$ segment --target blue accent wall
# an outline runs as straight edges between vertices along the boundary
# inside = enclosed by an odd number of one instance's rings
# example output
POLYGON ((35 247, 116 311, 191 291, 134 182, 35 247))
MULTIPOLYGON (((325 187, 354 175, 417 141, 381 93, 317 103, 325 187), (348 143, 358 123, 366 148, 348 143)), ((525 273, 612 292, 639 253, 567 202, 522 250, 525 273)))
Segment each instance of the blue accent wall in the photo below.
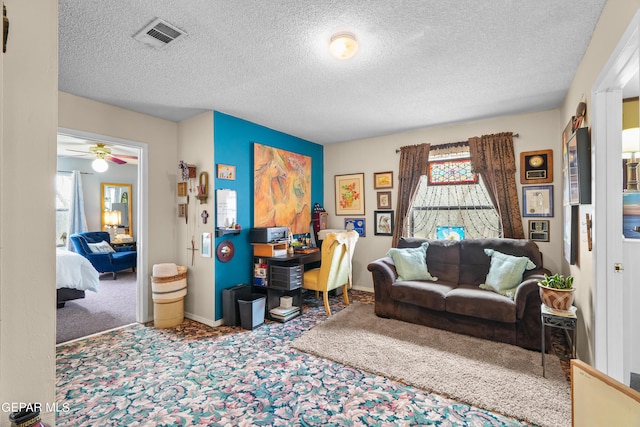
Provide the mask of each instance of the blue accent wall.
POLYGON ((237 205, 238 213, 236 221, 242 226, 241 234, 237 235, 228 234, 215 239, 215 248, 222 241, 228 239, 235 245, 235 256, 229 262, 223 263, 216 259, 215 278, 215 320, 222 319, 222 291, 238 284, 251 284, 253 280, 253 250, 248 238, 249 230, 253 225, 253 146, 254 142, 312 157, 311 203, 324 205, 323 172, 324 168, 323 147, 318 144, 305 140, 244 120, 215 111, 214 116, 214 157, 216 164, 223 164, 236 166, 236 180, 215 179, 214 189, 227 189, 236 190, 238 200, 237 205))

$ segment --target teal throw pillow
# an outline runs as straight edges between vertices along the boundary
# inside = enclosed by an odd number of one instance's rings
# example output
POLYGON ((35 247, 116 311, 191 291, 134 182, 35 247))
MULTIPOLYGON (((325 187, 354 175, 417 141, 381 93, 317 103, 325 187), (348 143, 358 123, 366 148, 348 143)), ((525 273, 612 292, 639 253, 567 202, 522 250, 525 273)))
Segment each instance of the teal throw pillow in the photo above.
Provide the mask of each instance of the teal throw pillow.
POLYGON ((480 285, 480 288, 493 291, 513 299, 518 286, 521 284, 524 271, 533 269, 537 266, 527 257, 518 257, 506 254, 490 249, 484 249, 484 252, 491 257, 490 268, 484 283, 480 285))
POLYGON ((411 280, 429 280, 434 281, 438 280, 437 277, 434 277, 429 273, 426 262, 426 253, 429 243, 425 241, 419 248, 393 248, 388 251, 387 255, 393 259, 398 275, 398 280, 402 281, 411 280))

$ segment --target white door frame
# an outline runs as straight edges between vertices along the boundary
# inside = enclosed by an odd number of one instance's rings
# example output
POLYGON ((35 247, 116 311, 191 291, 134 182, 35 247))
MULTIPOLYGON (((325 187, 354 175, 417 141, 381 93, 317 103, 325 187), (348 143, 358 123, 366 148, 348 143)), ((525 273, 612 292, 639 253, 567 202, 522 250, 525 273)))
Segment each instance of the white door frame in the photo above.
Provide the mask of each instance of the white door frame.
POLYGON ((147 248, 148 232, 148 145, 145 143, 104 135, 72 129, 62 128, 58 128, 58 132, 79 138, 89 140, 96 140, 114 144, 138 148, 139 150, 137 174, 138 186, 134 199, 137 203, 136 232, 137 237, 136 241, 137 251, 137 262, 136 321, 142 323, 146 322, 150 320, 146 314, 150 312, 149 302, 150 298, 149 291, 148 275, 145 272, 149 271, 148 266, 148 252, 147 248))
POLYGON ((622 216, 620 212, 622 205, 622 174, 612 171, 620 171, 622 155, 621 143, 622 103, 622 89, 630 80, 638 69, 639 63, 640 31, 640 12, 638 10, 592 88, 593 117, 592 136, 593 145, 592 154, 594 198, 593 234, 594 238, 593 253, 594 264, 593 275, 594 292, 592 297, 594 333, 595 368, 623 383, 627 383, 625 376, 625 353, 624 338, 627 333, 624 314, 625 304, 623 290, 623 274, 614 272, 614 264, 623 262, 624 250, 621 244, 622 236, 622 216), (610 210, 609 205, 616 205, 610 210))

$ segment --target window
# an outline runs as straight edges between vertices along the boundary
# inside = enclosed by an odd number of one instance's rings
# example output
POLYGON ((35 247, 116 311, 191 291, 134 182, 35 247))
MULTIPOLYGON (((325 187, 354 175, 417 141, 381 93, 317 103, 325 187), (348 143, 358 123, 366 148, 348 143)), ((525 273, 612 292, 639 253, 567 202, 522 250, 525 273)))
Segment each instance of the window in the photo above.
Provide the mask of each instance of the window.
POLYGON ((68 237, 67 235, 69 227, 70 209, 72 201, 72 174, 68 173, 58 173, 56 177, 56 247, 62 247, 66 246, 68 237))
POLYGON ((409 231, 411 236, 433 239, 450 239, 502 237, 502 230, 500 218, 490 198, 482 179, 473 170, 469 156, 468 145, 462 149, 459 147, 455 150, 431 148, 428 176, 422 176, 409 216, 409 231))

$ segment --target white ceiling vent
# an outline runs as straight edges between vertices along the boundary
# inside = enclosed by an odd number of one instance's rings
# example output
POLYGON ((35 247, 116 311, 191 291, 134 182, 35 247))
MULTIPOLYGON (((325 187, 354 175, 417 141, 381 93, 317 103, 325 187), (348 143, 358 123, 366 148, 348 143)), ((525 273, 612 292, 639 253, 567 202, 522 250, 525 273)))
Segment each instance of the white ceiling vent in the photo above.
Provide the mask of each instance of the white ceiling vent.
POLYGON ((133 38, 159 50, 163 49, 170 43, 174 41, 178 38, 186 35, 186 32, 161 19, 157 18, 137 33, 133 38))

